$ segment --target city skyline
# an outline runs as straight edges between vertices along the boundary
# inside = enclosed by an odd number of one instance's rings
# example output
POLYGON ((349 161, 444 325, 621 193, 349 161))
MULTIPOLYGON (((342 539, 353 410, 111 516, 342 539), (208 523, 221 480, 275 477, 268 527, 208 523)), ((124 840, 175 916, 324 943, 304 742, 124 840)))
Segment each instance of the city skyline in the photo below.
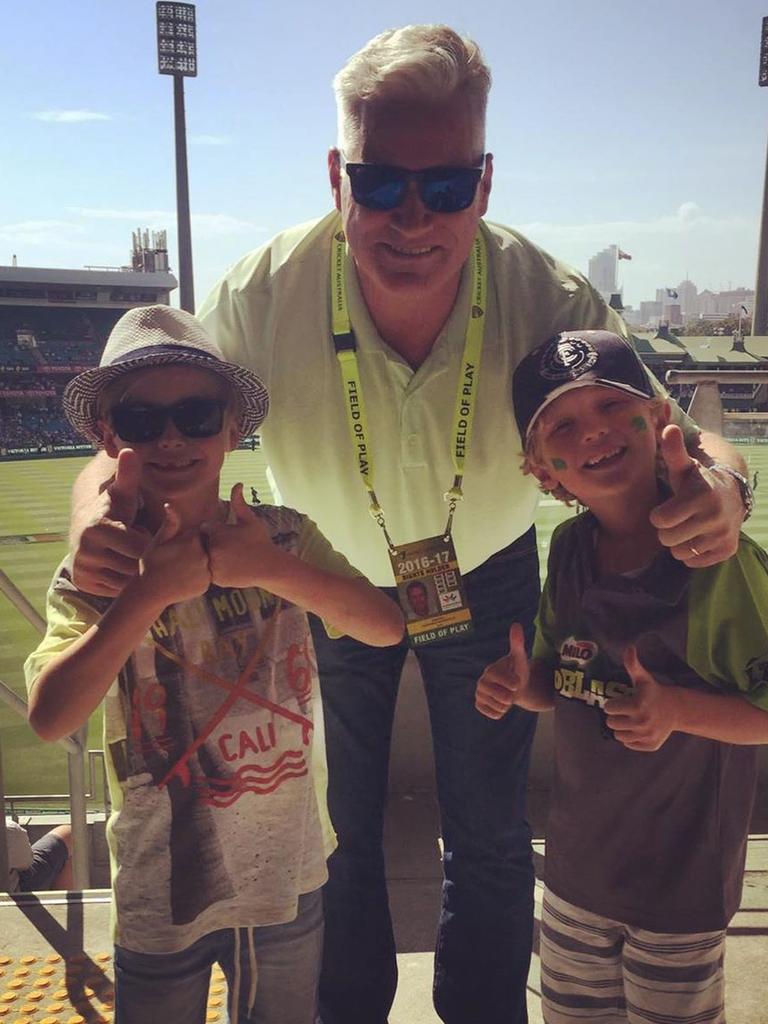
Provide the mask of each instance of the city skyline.
MULTIPOLYGON (((735 10, 683 0, 673 5, 651 0, 640 9, 601 0, 588 0, 576 7, 548 0, 516 10, 497 0, 472 10, 454 0, 392 0, 385 14, 340 0, 334 18, 305 0, 259 9, 247 0, 200 0, 197 5, 200 77, 187 81, 186 94, 196 298, 198 302, 233 261, 289 225, 322 215, 331 207, 324 155, 335 140, 335 110, 330 84, 334 73, 369 37, 391 25, 442 20, 478 40, 494 74, 488 120, 488 147, 494 154, 495 173, 488 218, 514 227, 587 275, 590 256, 613 243, 633 257, 620 267, 624 301, 636 307, 660 288, 691 278, 702 291, 754 286, 768 116, 768 91, 756 85, 762 5, 746 0, 735 10)), ((44 0, 36 6, 14 5, 5 12, 2 121, 7 155, 0 169, 0 264, 45 267, 128 264, 132 229, 168 230, 170 266, 177 271, 171 82, 156 73, 155 0, 139 0, 129 8, 87 0, 71 7, 44 0)))

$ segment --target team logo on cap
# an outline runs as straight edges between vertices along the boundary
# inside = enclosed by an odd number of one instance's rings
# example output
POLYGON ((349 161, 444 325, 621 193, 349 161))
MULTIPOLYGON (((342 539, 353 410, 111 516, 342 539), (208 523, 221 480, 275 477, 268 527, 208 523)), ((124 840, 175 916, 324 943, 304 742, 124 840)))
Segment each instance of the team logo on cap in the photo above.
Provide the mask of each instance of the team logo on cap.
POLYGON ((566 337, 561 338, 553 345, 547 347, 542 355, 539 369, 542 376, 547 379, 553 381, 571 380, 580 376, 594 366, 598 359, 598 352, 591 343, 579 337, 566 337))

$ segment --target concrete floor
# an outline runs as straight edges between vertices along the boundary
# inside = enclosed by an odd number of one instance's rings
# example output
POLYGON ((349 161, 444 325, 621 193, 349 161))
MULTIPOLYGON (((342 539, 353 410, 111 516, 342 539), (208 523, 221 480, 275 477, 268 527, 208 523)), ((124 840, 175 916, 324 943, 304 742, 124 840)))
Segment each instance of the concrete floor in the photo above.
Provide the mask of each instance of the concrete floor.
MULTIPOLYGON (((432 1006, 431 993, 434 935, 440 900, 439 828, 436 802, 430 793, 395 795, 390 802, 386 839, 391 903, 398 950, 399 986, 389 1024, 441 1024, 432 1006)), ((750 838, 742 905, 728 932, 726 960, 726 1004, 729 1024, 768 1024, 768 986, 765 981, 768 961, 768 835, 755 835, 750 838)), ((534 952, 528 984, 528 1003, 530 1024, 541 1024, 538 946, 538 930, 534 934, 534 952)), ((540 840, 534 843, 534 857, 538 876, 543 865, 544 842, 540 840)), ((533 794, 531 819, 539 818, 545 794, 533 794)), ((536 919, 540 917, 543 889, 541 881, 536 881, 536 919)))
MULTIPOLYGON (((0 1020, 17 1024, 68 1023, 91 1024, 111 1021, 111 947, 109 939, 109 893, 103 890, 82 894, 0 898, 0 1020), (22 956, 37 958, 23 967, 22 956)), ((390 894, 397 941, 400 982, 389 1024, 440 1024, 430 1001, 434 936, 440 898, 440 858, 437 808, 434 796, 428 791, 393 795, 389 806, 386 840, 390 894)), ((729 931, 726 960, 728 1021, 732 1024, 768 1024, 765 975, 768 958, 768 835, 757 835, 750 839, 743 904, 729 931)), ((530 1024, 541 1024, 538 957, 535 949, 528 989, 530 1024)), ((220 979, 214 978, 207 1020, 224 1021, 220 979)), ((543 842, 533 844, 538 869, 542 864, 543 842)), ((541 883, 537 883, 537 915, 541 904, 541 883)), ((534 809, 541 806, 543 799, 533 799, 534 809)))

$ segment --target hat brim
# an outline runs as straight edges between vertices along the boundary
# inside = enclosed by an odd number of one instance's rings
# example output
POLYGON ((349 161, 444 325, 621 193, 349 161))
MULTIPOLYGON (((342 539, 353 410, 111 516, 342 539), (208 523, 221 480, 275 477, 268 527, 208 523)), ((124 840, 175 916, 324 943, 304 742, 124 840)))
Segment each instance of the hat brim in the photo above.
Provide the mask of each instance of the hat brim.
POLYGON ((118 363, 87 370, 70 380, 63 393, 64 411, 71 425, 79 432, 97 445, 102 445, 102 437, 98 425, 101 416, 99 408, 100 398, 106 386, 132 370, 175 365, 192 365, 216 374, 224 379, 237 394, 240 400, 239 427, 241 439, 255 433, 267 416, 269 405, 268 392, 261 380, 252 372, 240 366, 191 350, 170 352, 156 352, 118 363))

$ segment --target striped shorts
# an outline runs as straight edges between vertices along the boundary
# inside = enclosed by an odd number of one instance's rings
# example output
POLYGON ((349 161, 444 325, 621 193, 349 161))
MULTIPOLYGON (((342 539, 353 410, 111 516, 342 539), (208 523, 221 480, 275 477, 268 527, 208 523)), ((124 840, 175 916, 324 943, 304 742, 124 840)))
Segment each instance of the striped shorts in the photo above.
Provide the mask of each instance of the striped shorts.
POLYGON ((620 923, 579 908, 546 891, 543 904, 540 937, 542 1010, 545 1024, 574 1024, 587 1021, 605 1024, 725 1024, 723 967, 726 931, 685 934, 656 933, 620 923))

